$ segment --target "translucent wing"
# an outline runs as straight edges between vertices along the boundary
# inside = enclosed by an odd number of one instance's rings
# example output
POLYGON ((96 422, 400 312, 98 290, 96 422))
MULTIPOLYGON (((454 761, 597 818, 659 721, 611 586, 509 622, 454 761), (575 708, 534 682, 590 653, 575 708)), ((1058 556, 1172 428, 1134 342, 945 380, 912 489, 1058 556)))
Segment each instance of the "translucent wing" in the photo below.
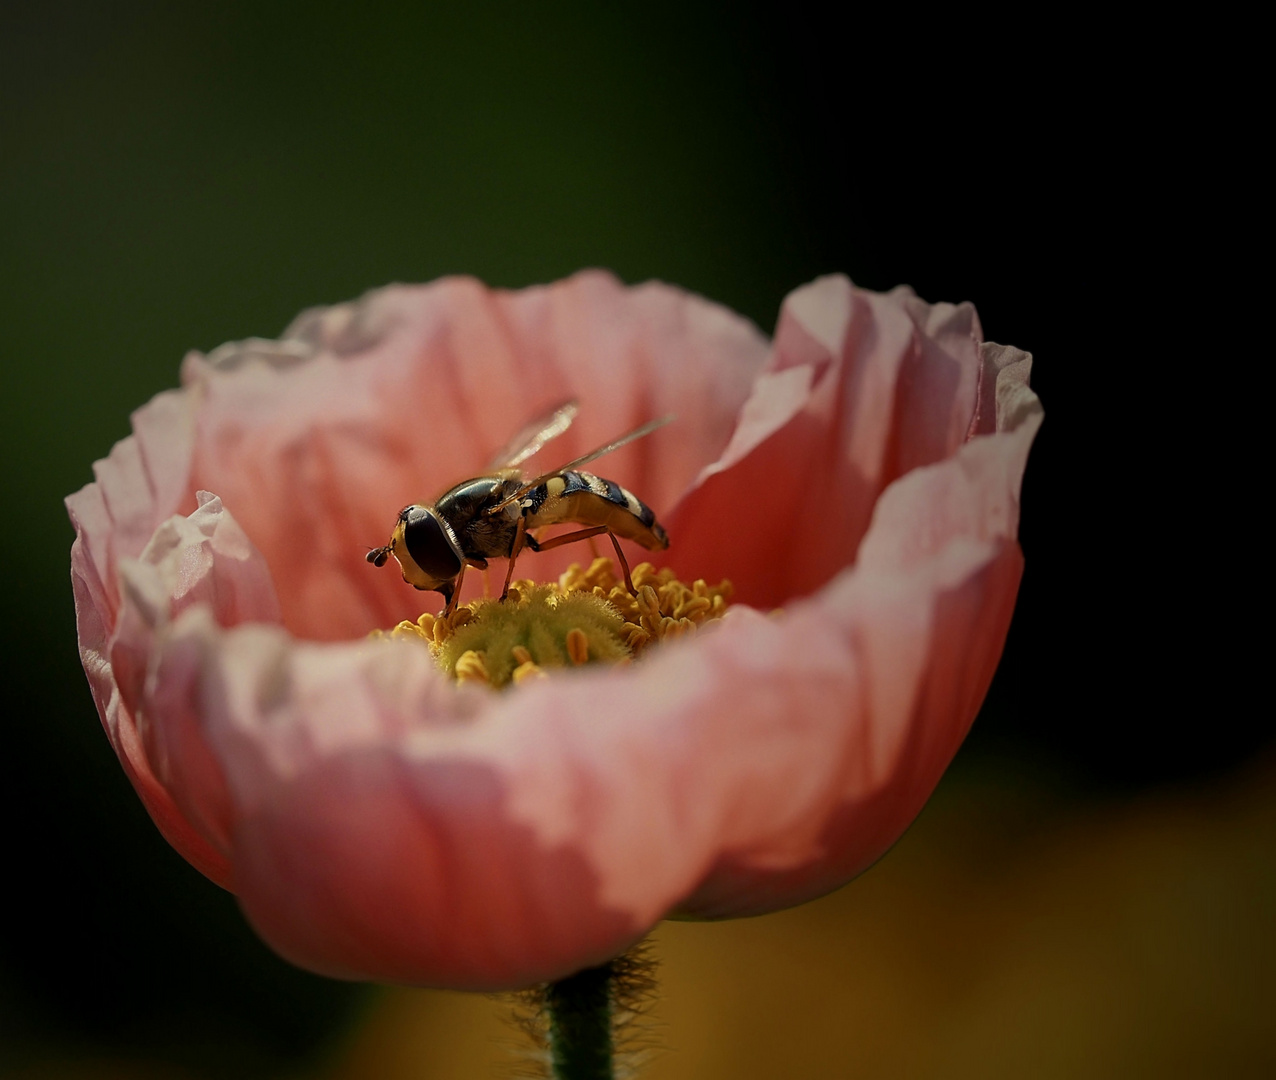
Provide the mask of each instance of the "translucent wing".
POLYGON ((532 456, 546 443, 564 433, 570 426, 578 411, 578 404, 574 399, 559 404, 521 429, 489 462, 488 468, 492 470, 513 468, 532 456))
POLYGON ((675 418, 673 414, 668 414, 645 424, 594 450, 554 469, 550 470, 527 482, 514 493, 495 506, 488 509, 485 513, 494 514, 550 478, 563 472, 580 467, 606 455, 633 441, 643 437, 670 422, 675 418))

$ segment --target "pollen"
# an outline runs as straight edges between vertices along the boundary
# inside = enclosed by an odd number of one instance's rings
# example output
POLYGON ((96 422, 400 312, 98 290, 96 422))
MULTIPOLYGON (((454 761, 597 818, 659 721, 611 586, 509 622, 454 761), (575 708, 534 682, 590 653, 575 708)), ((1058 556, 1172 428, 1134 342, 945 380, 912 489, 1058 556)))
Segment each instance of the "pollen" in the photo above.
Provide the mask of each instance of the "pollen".
POLYGON ((389 631, 372 631, 373 639, 414 639, 428 646, 436 661, 456 682, 500 688, 546 677, 550 668, 627 663, 659 645, 695 634, 726 613, 733 592, 730 580, 711 586, 701 579, 686 585, 671 568, 658 569, 646 562, 634 568, 632 576, 637 596, 629 594, 610 559, 599 557, 586 568, 573 563, 556 583, 513 582, 505 600, 483 599, 461 606, 448 618, 424 613, 415 621, 405 620, 389 631))

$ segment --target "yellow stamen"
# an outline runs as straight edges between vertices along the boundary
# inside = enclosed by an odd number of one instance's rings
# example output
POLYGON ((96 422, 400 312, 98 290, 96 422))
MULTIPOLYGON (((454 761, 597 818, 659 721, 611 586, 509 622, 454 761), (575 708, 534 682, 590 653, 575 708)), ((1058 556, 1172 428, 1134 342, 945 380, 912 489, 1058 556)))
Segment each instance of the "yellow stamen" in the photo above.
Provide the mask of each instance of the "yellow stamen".
POLYGON ((702 626, 725 615, 733 589, 729 580, 712 587, 702 579, 685 585, 670 568, 658 570, 650 563, 639 564, 631 573, 638 596, 629 595, 609 558, 598 557, 586 568, 573 563, 555 584, 537 584, 525 579, 512 584, 504 603, 485 598, 457 608, 449 617, 422 614, 416 622, 404 621, 389 632, 373 631, 372 638, 409 638, 426 643, 440 666, 459 682, 482 684, 496 688, 546 676, 546 668, 600 663, 625 664, 655 644, 695 634, 702 626))
POLYGON ((474 650, 467 650, 457 660, 454 671, 454 675, 458 682, 473 682, 485 684, 489 682, 486 666, 485 659, 482 653, 474 650))
POLYGON ((579 628, 573 628, 568 632, 565 642, 569 658, 574 665, 584 664, 588 660, 589 646, 587 635, 579 628))
POLYGON ((546 674, 541 667, 534 662, 530 660, 521 664, 513 670, 511 677, 512 682, 517 685, 529 678, 546 678, 546 674))

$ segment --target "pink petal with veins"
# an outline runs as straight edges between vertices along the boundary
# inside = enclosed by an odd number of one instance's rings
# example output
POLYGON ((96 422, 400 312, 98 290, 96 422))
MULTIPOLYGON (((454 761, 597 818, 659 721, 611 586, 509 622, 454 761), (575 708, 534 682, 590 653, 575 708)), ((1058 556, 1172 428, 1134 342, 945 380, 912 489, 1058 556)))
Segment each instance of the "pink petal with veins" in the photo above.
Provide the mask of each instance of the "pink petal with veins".
POLYGON ((965 438, 975 408, 980 370, 978 319, 971 305, 925 305, 904 288, 882 295, 855 289, 844 276, 826 277, 791 294, 783 307, 771 357, 741 415, 742 420, 721 459, 708 467, 668 522, 680 545, 670 557, 687 577, 718 575, 737 581, 741 601, 772 607, 822 586, 853 561, 879 495, 898 476, 951 455, 965 438), (722 529, 731 528, 731 543, 720 543, 722 529))

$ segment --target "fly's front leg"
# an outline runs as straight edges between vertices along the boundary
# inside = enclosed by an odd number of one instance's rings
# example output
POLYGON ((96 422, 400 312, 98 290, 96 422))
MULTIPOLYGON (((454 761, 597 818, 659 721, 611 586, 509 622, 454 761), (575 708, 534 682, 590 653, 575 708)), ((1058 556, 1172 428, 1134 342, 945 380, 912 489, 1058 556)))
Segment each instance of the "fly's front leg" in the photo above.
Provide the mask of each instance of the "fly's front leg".
POLYGON ((462 563, 460 570, 456 579, 438 590, 445 598, 445 607, 440 617, 445 619, 451 616, 455 610, 459 599, 466 564, 462 563))
POLYGON ((484 574, 486 592, 486 573, 489 565, 485 559, 468 557, 462 561, 457 577, 451 582, 441 587, 437 590, 445 597, 446 605, 441 617, 447 617, 452 615, 459 603, 464 575, 466 568, 471 567, 482 570, 484 574))

